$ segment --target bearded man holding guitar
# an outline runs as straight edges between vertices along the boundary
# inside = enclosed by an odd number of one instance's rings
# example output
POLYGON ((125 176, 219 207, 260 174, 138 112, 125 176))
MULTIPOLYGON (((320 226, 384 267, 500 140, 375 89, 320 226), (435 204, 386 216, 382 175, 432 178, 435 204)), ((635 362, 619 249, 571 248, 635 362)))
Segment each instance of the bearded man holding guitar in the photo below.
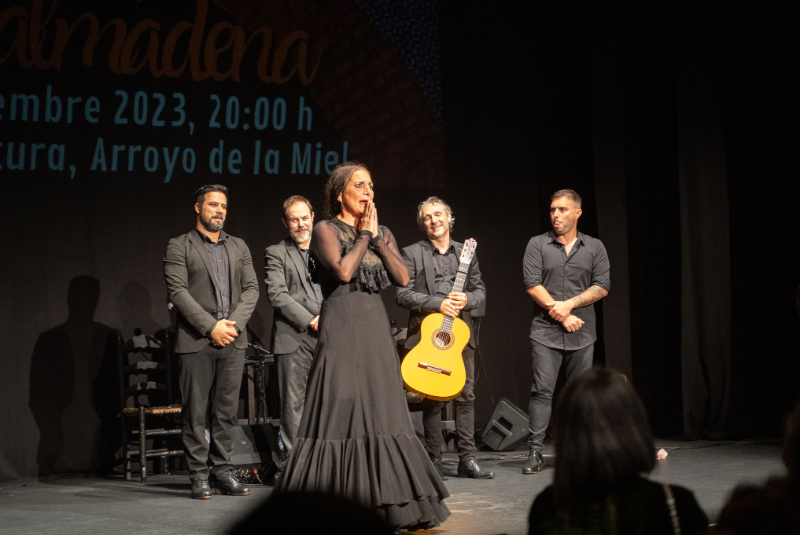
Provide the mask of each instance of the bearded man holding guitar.
MULTIPOLYGON (((408 336, 404 347, 409 350, 421 342, 421 324, 429 314, 440 313, 450 317, 462 319, 470 329, 469 340, 462 353, 467 378, 462 391, 455 399, 456 413, 456 427, 460 460, 457 472, 458 477, 485 479, 494 478, 494 473, 482 470, 475 459, 474 418, 474 394, 473 389, 475 376, 474 355, 476 346, 472 319, 469 311, 476 309, 485 298, 485 286, 481 278, 477 258, 473 258, 466 269, 459 259, 462 253, 463 244, 451 240, 450 236, 455 219, 448 204, 436 197, 429 197, 418 206, 417 223, 427 238, 402 249, 402 256, 410 271, 410 283, 398 290, 396 300, 398 305, 409 310, 408 336), (460 268, 466 271, 463 292, 452 292, 460 268)), ((445 402, 430 397, 422 402, 426 450, 438 472, 442 476, 441 451, 443 436, 441 426, 441 412, 445 402)))

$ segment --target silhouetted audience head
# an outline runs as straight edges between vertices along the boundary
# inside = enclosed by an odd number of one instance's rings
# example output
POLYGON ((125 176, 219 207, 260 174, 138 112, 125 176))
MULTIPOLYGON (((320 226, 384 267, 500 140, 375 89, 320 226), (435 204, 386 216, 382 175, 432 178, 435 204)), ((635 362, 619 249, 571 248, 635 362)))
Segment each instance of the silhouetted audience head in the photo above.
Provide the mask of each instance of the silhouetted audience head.
POLYGON ((748 534, 771 535, 800 535, 800 402, 789 415, 784 434, 783 460, 788 472, 786 477, 771 477, 762 485, 740 485, 734 490, 720 514, 717 528, 715 532, 724 535, 743 535, 748 534))
POLYGON ((800 403, 797 403, 787 419, 784 434, 783 459, 784 463, 787 468, 789 478, 795 491, 800 491, 800 403))
POLYGON ((787 479, 774 477, 762 485, 740 485, 734 490, 720 514, 715 532, 722 535, 800 535, 798 520, 798 503, 787 479))
POLYGON ((568 380, 557 405, 557 419, 555 425, 555 442, 556 458, 553 484, 537 495, 529 513, 529 535, 593 534, 598 535, 671 535, 679 532, 685 535, 707 534, 708 520, 691 492, 685 488, 651 481, 644 476, 653 470, 656 457, 652 434, 643 404, 633 389, 619 373, 601 368, 594 368, 568 380))
POLYGON ((621 481, 652 470, 655 463, 653 438, 644 407, 636 393, 618 373, 603 368, 595 368, 569 380, 557 405, 558 416, 555 425, 556 464, 554 478, 554 488, 556 499, 559 503, 566 503, 579 494, 600 492, 613 488, 621 481))
POLYGON ((344 533, 356 535, 374 535, 391 534, 395 531, 386 524, 382 520, 374 511, 340 497, 317 493, 283 492, 273 494, 267 501, 231 530, 229 535, 240 535, 272 533, 303 535, 331 533, 344 533))

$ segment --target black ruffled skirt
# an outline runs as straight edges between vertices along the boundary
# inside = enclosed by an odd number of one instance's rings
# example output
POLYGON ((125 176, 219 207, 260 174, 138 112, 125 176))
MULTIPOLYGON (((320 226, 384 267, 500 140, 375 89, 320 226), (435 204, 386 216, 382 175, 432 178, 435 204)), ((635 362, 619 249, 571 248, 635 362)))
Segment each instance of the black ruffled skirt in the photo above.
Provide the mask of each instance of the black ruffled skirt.
POLYGON ((450 496, 413 429, 405 400, 398 358, 385 308, 379 295, 354 290, 353 285, 343 285, 324 301, 320 322, 320 335, 309 380, 305 408, 296 441, 276 490, 333 493, 373 508, 395 527, 411 529, 433 528, 444 521, 451 513, 442 500, 450 496))

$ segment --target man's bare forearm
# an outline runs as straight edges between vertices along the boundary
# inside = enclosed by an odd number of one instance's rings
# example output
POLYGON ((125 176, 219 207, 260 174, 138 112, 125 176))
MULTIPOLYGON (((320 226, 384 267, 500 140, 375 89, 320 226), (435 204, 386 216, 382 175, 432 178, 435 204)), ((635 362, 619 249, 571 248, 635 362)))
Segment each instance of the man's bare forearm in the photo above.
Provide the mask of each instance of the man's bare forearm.
POLYGON ((608 292, 604 289, 598 286, 591 286, 591 287, 577 296, 570 299, 574 305, 573 309, 587 306, 596 302, 608 295, 608 292))
POLYGON ((526 289, 526 291, 534 300, 540 306, 544 308, 549 308, 547 305, 554 302, 548 291, 541 285, 526 289))

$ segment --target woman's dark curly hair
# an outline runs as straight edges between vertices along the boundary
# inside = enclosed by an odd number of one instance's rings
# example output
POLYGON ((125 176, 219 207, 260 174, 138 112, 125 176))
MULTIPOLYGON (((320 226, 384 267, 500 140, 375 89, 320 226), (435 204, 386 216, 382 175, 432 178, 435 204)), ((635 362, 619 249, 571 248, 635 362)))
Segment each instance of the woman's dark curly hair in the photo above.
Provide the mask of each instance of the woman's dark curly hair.
POLYGON ((335 167, 326 184, 325 191, 324 216, 327 220, 336 216, 341 212, 341 204, 337 199, 344 191, 348 182, 356 171, 363 170, 369 174, 369 171, 365 165, 356 161, 347 161, 335 167))

